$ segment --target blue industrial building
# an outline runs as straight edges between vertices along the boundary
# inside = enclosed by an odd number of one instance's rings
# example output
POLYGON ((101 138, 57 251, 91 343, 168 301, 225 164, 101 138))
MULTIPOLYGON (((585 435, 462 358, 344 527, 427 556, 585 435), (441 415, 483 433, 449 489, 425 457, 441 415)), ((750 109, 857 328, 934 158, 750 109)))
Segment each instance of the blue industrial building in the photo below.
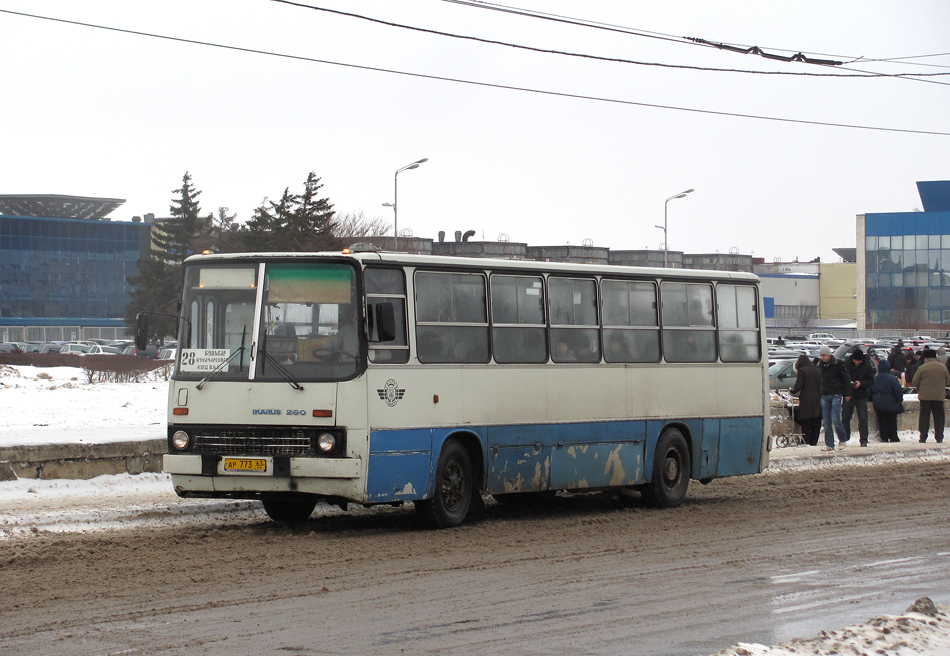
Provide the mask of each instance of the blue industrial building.
POLYGON ((138 258, 149 250, 151 225, 140 221, 113 221, 107 217, 125 200, 51 195, 0 195, 0 325, 39 326, 61 325, 80 326, 122 326, 125 309, 130 299, 126 277, 136 274, 138 258))
POLYGON ((879 213, 868 213, 857 216, 858 314, 858 329, 912 329, 941 336, 950 332, 950 181, 917 182, 918 190, 924 211, 879 213))

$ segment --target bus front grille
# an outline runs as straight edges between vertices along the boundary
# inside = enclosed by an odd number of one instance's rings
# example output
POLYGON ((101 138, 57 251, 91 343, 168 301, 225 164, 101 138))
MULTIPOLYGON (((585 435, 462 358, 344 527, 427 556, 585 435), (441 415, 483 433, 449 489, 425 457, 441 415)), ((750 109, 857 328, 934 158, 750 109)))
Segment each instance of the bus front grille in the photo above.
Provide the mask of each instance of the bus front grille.
POLYGON ((196 433, 194 437, 194 451, 227 455, 263 455, 308 456, 315 455, 312 446, 317 433, 315 429, 275 427, 273 428, 253 428, 205 430, 196 433))

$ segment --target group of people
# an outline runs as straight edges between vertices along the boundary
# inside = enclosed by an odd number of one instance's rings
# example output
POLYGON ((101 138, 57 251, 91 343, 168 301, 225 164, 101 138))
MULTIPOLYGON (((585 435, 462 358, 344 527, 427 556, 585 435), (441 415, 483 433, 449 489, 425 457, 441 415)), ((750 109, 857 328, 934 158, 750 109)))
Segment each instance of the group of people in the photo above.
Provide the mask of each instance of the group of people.
MULTIPOLYGON (((950 366, 938 359, 938 352, 924 348, 910 374, 905 367, 896 372, 891 358, 879 360, 876 371, 869 358, 860 348, 855 348, 844 361, 839 361, 827 345, 819 349, 819 359, 813 363, 807 355, 801 355, 796 362, 797 378, 791 393, 799 396, 796 421, 801 424, 806 443, 813 446, 818 444, 822 425, 825 431, 825 451, 835 451, 836 438, 841 449, 849 442, 852 416, 857 415, 860 447, 868 446, 868 401, 872 403, 876 413, 882 442, 898 442, 897 415, 903 412, 903 387, 900 378, 902 372, 909 386, 917 387, 920 404, 919 422, 920 442, 926 442, 930 429, 930 418, 933 417, 935 438, 938 443, 943 441, 945 417, 944 408, 946 389, 950 384, 950 366)), ((901 343, 894 351, 906 366, 901 343)))
MULTIPOLYGON (((887 355, 887 359, 896 375, 903 378, 907 385, 911 384, 915 373, 921 362, 922 350, 915 353, 913 349, 905 347, 903 340, 899 340, 887 355)), ((949 367, 946 348, 941 346, 936 351, 936 359, 941 363, 949 367)))

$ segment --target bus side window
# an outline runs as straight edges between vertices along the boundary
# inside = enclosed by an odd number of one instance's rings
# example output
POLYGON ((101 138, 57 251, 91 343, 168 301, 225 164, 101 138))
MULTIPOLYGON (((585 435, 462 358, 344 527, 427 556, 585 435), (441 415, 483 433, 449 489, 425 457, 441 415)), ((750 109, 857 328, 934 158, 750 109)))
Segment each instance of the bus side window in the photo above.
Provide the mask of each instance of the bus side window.
POLYGON ((712 362, 716 360, 716 351, 715 328, 713 320, 712 288, 709 284, 663 282, 661 288, 662 296, 663 344, 663 355, 668 362, 712 362))
POLYGON ((369 349, 369 360, 374 363, 408 363, 409 353, 407 340, 405 275, 402 269, 375 267, 367 267, 364 272, 367 314, 370 320, 368 325, 369 349), (375 318, 379 316, 378 306, 382 304, 391 304, 395 318, 395 339, 388 341, 378 341, 377 325, 375 318))
POLYGON ((657 362, 660 358, 656 287, 653 282, 612 280, 605 279, 601 283, 604 331, 604 356, 606 361, 614 363, 641 362, 657 362))
POLYGON ((592 279, 558 278, 552 276, 549 280, 549 300, 551 323, 551 357, 554 362, 600 362, 600 349, 599 326, 597 317, 596 282, 592 279))
POLYGON ((418 271, 415 276, 417 355, 421 363, 483 363, 489 360, 489 350, 486 281, 485 276, 479 273, 447 273, 427 271, 418 271))
POLYGON ((494 360, 499 363, 541 363, 547 360, 543 290, 543 279, 539 276, 519 276, 494 274, 491 278, 492 336, 494 360))
POLYGON ((717 288, 720 352, 721 359, 725 362, 758 362, 761 358, 761 347, 759 343, 758 318, 755 287, 746 286, 719 284, 717 288))

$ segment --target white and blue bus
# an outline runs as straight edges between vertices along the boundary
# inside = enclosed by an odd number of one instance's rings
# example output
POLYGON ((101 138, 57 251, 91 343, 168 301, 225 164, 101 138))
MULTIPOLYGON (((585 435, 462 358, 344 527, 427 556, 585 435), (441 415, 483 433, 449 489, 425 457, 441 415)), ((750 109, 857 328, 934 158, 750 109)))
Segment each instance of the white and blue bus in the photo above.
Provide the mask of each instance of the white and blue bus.
POLYGON ((197 255, 185 260, 178 357, 169 392, 168 452, 163 463, 179 496, 259 499, 274 521, 298 521, 309 517, 318 502, 373 505, 411 502, 430 524, 443 528, 461 523, 479 494, 513 501, 518 495, 610 490, 666 508, 683 501, 690 481, 761 472, 767 466, 769 439, 765 336, 757 276, 746 273, 412 255, 369 251, 364 252, 197 255))

